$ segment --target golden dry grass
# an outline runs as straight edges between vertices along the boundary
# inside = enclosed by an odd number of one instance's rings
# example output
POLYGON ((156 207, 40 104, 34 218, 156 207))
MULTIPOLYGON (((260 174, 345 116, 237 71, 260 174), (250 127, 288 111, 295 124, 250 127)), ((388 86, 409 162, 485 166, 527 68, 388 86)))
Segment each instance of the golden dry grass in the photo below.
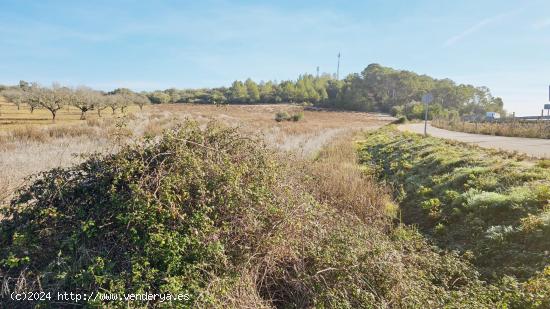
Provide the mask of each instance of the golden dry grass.
POLYGON ((268 144, 283 151, 288 151, 303 158, 311 158, 329 141, 347 136, 352 132, 379 127, 392 119, 368 113, 320 111, 304 111, 304 118, 297 122, 277 122, 273 119, 278 111, 301 112, 301 107, 290 105, 232 105, 219 107, 212 105, 192 105, 184 104, 147 106, 142 112, 136 107, 130 108, 123 116, 120 112, 113 116, 110 111, 104 110, 102 118, 98 118, 96 112, 90 112, 86 121, 79 120, 79 113, 74 109, 60 112, 54 124, 44 110, 36 110, 31 117, 28 110, 22 106, 21 111, 11 104, 3 104, 1 107, 0 127, 0 189, 3 193, 0 199, 6 201, 18 186, 29 176, 52 168, 70 166, 83 160, 78 155, 96 152, 105 153, 114 151, 123 143, 145 135, 154 136, 186 119, 194 119, 204 124, 212 120, 220 121, 230 126, 235 126, 246 132, 261 135, 268 144))
POLYGON ((321 149, 311 163, 308 163, 309 173, 313 176, 309 186, 318 200, 328 204, 341 211, 354 214, 366 223, 373 224, 387 223, 386 220, 397 216, 398 206, 393 203, 389 189, 379 184, 377 180, 363 172, 358 164, 358 152, 356 148, 355 141, 361 134, 357 132, 347 132, 339 135, 321 149))
POLYGON ((538 138, 549 139, 550 137, 550 123, 547 121, 525 121, 503 122, 484 122, 476 123, 457 121, 451 121, 439 119, 432 121, 432 125, 438 128, 469 133, 491 135, 517 137, 538 138))

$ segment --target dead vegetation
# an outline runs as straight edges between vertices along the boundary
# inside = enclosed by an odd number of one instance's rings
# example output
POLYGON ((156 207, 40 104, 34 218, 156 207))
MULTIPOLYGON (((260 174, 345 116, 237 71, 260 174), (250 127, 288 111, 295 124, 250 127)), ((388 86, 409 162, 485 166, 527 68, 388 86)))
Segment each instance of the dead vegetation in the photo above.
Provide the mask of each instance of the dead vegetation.
POLYGON ((457 131, 469 133, 502 136, 550 139, 550 126, 548 121, 522 121, 518 120, 514 121, 498 122, 468 122, 456 120, 438 119, 432 121, 432 126, 453 131, 457 131))
POLYGON ((111 151, 120 144, 140 136, 158 136, 165 130, 187 119, 196 120, 203 124, 211 120, 216 120, 250 134, 260 134, 267 143, 279 149, 292 152, 307 157, 313 155, 325 144, 337 135, 346 132, 377 127, 387 122, 386 118, 364 113, 342 112, 304 111, 304 119, 298 122, 276 122, 272 115, 278 111, 300 112, 303 108, 289 105, 233 105, 220 107, 212 105, 192 105, 184 104, 147 106, 140 112, 137 108, 130 108, 126 114, 119 113, 114 115, 107 113, 100 119, 94 112, 90 114, 85 121, 78 121, 79 113, 76 109, 59 111, 56 124, 42 121, 44 110, 36 110, 32 119, 21 118, 15 106, 9 106, 4 103, 3 113, 0 117, 0 169, 2 173, 0 180, 0 188, 7 188, 2 192, 13 192, 27 176, 56 167, 67 167, 82 161, 78 155, 98 152, 103 153, 111 151))

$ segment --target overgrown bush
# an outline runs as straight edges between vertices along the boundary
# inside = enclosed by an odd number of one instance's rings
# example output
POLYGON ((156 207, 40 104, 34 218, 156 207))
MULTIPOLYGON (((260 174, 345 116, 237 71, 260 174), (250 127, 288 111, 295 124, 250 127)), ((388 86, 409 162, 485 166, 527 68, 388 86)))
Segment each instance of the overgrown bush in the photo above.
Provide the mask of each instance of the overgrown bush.
POLYGON ((274 163, 262 148, 247 140, 241 138, 233 131, 212 127, 202 132, 196 124, 189 123, 178 130, 168 133, 158 142, 148 140, 138 147, 128 147, 116 155, 92 158, 77 167, 65 170, 57 169, 45 173, 25 189, 3 214, 11 220, 3 220, 1 227, 1 274, 12 287, 31 290, 89 292, 94 291, 125 292, 175 292, 188 293, 197 299, 212 277, 228 275, 231 257, 243 258, 251 251, 255 251, 261 238, 279 221, 282 202, 275 195, 274 163), (25 286, 12 280, 25 277, 25 286))
POLYGON ((276 121, 279 122, 287 120, 290 120, 291 116, 286 112, 277 112, 275 118, 276 121))
MULTIPOLYGON (((504 304, 501 291, 478 280, 476 273, 469 264, 454 254, 435 250, 415 230, 402 226, 385 230, 366 222, 355 214, 316 201, 304 189, 304 180, 294 176, 292 166, 286 166, 257 140, 211 123, 203 130, 196 122, 185 122, 181 127, 134 145, 126 146, 117 154, 91 157, 82 164, 66 169, 55 169, 42 174, 20 191, 9 208, 3 209, 4 220, 0 222, 0 275, 2 279, 3 304, 9 308, 23 305, 5 296, 11 291, 29 291, 89 293, 187 293, 190 299, 179 302, 104 302, 92 299, 84 301, 88 306, 131 307, 236 307, 263 308, 267 307, 412 308, 468 307, 491 308, 504 304)), ((41 307, 59 308, 65 304, 44 302, 41 307)), ((510 299, 519 299, 515 289, 510 289, 510 299)))
POLYGON ((291 116, 291 120, 295 122, 300 121, 302 118, 303 120, 303 113, 299 112, 301 113, 296 113, 291 116))
POLYGON ((400 116, 400 117, 392 123, 397 124, 404 124, 408 122, 408 120, 406 116, 400 116))

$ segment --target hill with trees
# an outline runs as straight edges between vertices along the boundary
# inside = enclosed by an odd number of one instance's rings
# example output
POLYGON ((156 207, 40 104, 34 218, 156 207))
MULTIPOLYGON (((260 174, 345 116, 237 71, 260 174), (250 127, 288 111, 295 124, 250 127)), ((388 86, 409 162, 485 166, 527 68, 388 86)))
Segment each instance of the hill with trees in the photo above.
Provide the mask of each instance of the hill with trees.
POLYGON ((455 115, 482 114, 489 110, 505 114, 502 98, 492 96, 488 87, 476 87, 472 85, 459 84, 449 79, 436 79, 426 75, 420 75, 410 71, 398 70, 372 63, 360 73, 350 74, 343 80, 338 80, 328 74, 317 76, 306 74, 300 75, 297 80, 257 82, 250 79, 243 81, 234 81, 230 87, 191 89, 178 90, 174 88, 151 92, 147 94, 152 103, 203 103, 226 104, 293 103, 307 103, 318 106, 338 109, 390 113, 395 116, 405 116, 409 118, 423 118, 424 107, 421 101, 422 94, 431 93, 435 100, 431 103, 429 117, 455 115))

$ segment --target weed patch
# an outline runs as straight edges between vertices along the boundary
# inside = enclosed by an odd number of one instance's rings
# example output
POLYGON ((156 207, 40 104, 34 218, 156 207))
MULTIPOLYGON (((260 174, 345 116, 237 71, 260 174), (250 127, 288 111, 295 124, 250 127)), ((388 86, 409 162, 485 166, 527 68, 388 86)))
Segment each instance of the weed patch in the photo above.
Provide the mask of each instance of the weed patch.
POLYGON ((548 222, 549 213, 550 171, 545 160, 534 164, 527 164, 512 157, 506 158, 487 150, 434 138, 425 138, 419 135, 399 132, 390 127, 366 135, 361 150, 362 160, 371 172, 390 182, 396 189, 396 194, 399 198, 404 220, 408 223, 419 225, 422 231, 432 237, 442 247, 463 252, 473 252, 473 261, 485 278, 498 281, 505 276, 513 276, 521 280, 528 280, 545 269, 550 258, 550 226, 548 222))

